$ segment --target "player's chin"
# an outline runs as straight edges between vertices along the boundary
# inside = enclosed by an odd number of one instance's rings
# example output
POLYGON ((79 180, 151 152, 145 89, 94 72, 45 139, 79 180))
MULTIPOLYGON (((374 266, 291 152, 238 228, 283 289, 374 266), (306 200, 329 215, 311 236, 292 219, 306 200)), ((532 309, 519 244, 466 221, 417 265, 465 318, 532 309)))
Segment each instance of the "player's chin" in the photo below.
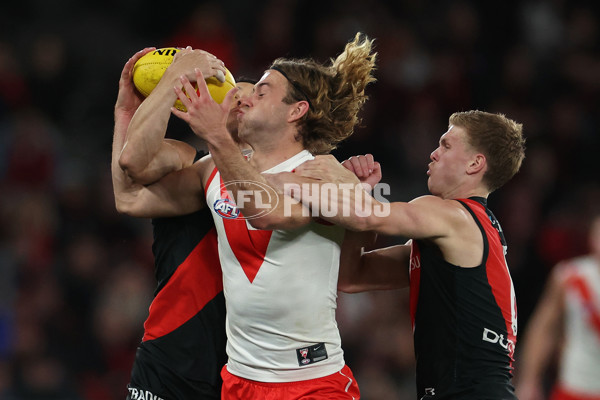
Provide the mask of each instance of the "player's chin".
POLYGON ((229 133, 233 136, 237 137, 238 133, 238 122, 236 118, 230 114, 227 120, 226 124, 226 128, 229 133))
POLYGON ((439 195, 439 192, 432 181, 431 177, 429 177, 427 183, 428 189, 430 193, 431 194, 435 196, 439 195))

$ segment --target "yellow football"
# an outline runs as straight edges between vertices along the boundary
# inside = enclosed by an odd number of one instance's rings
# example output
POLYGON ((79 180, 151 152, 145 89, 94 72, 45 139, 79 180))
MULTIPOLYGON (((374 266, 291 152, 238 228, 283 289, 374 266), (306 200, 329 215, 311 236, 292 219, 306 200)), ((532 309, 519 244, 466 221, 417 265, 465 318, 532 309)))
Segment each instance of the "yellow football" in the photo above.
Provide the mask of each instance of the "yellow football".
MULTIPOLYGON (((155 50, 146 54, 135 63, 133 70, 133 82, 138 91, 144 96, 148 96, 156 86, 162 77, 164 73, 173 60, 174 55, 181 50, 180 48, 170 47, 155 50)), ((226 68, 225 82, 220 82, 217 78, 213 77, 206 78, 206 83, 212 98, 219 104, 223 101, 226 95, 236 84, 233 75, 226 68)), ((180 110, 185 111, 185 107, 178 99, 174 106, 180 110)))

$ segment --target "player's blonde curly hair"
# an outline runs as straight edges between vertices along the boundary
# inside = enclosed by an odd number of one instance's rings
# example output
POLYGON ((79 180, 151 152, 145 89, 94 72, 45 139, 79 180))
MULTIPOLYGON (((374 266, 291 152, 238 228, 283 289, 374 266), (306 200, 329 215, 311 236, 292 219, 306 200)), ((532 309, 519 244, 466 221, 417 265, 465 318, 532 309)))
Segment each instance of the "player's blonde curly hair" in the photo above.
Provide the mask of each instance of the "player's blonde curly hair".
POLYGON ((330 59, 331 65, 325 66, 311 59, 290 59, 280 58, 275 60, 269 69, 277 70, 287 78, 289 84, 287 96, 282 100, 289 104, 298 101, 306 100, 309 104, 309 110, 298 123, 298 140, 301 140, 305 148, 314 154, 326 154, 336 148, 337 144, 351 135, 355 127, 360 121, 358 114, 362 106, 368 98, 364 91, 368 84, 376 80, 373 75, 377 53, 372 53, 373 41, 359 32, 352 42, 347 43, 343 52, 335 59, 330 59))

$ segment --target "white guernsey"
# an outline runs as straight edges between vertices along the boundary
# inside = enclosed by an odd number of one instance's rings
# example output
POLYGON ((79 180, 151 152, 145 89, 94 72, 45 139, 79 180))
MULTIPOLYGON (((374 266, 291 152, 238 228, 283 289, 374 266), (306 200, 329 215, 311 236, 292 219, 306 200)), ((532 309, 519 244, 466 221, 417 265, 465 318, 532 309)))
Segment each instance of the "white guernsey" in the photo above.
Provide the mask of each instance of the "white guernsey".
MULTIPOLYGON (((241 216, 225 215, 218 206, 228 197, 219 174, 215 168, 206 185, 207 203, 211 210, 218 231, 220 259, 223 271, 224 289, 227 304, 228 370, 235 375, 248 379, 266 382, 282 382, 312 379, 335 373, 344 367, 343 351, 335 317, 339 266, 340 246, 344 236, 344 230, 334 225, 320 223, 314 220, 300 228, 292 230, 256 230, 241 216)), ((305 161, 314 157, 305 149, 291 158, 262 173, 264 174, 291 171, 305 161)))

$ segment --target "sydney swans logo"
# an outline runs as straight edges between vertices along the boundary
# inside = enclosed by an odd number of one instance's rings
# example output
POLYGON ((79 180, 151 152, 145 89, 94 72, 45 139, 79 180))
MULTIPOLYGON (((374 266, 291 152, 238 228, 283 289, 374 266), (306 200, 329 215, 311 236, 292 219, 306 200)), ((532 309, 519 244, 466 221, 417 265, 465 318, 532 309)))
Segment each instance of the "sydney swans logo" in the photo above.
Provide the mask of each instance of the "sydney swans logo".
POLYGON ((279 202, 279 198, 276 191, 272 187, 265 183, 253 181, 239 180, 222 183, 217 187, 214 187, 207 192, 207 199, 216 199, 212 205, 215 212, 224 219, 235 219, 237 218, 249 220, 265 216, 273 211, 277 206, 279 202), (253 206, 247 208, 247 203, 253 206), (240 208, 244 210, 243 214, 240 212, 240 208), (218 189, 219 193, 215 193, 218 189))

